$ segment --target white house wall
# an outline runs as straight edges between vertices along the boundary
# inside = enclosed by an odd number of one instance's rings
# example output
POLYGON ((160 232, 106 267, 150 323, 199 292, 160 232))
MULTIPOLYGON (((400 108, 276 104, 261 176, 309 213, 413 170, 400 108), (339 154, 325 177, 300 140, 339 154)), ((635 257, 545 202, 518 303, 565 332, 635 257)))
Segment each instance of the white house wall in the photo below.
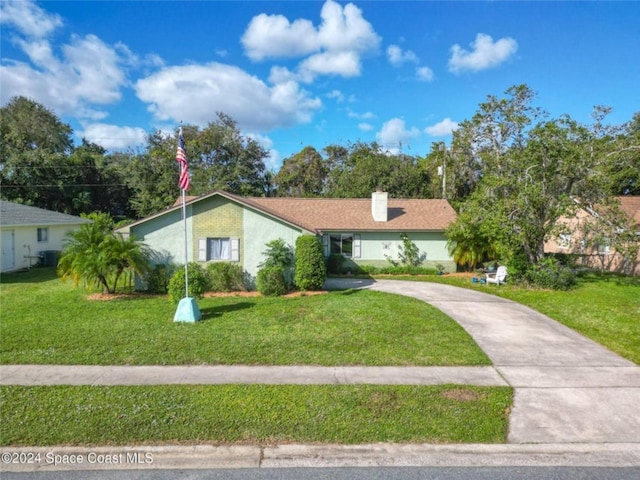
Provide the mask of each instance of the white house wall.
POLYGON ((2 232, 13 231, 14 253, 14 258, 13 267, 5 271, 19 270, 27 268, 38 263, 38 256, 40 252, 47 251, 63 251, 65 237, 69 232, 79 229, 78 225, 45 225, 41 226, 25 226, 3 227, 2 232), (48 240, 43 242, 38 242, 37 235, 38 228, 48 228, 48 240))

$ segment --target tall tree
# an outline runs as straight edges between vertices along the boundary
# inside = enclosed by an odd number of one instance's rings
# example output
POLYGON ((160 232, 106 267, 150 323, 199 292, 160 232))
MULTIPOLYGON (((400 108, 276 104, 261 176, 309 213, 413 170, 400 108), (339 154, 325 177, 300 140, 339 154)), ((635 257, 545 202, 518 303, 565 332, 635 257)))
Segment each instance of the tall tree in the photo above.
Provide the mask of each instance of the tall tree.
POLYGON ((610 191, 603 173, 611 146, 610 136, 601 129, 604 111, 598 108, 595 113, 595 123, 590 127, 582 125, 567 117, 554 120, 542 120, 541 110, 531 104, 535 96, 527 86, 521 85, 507 90, 505 98, 489 97, 470 121, 463 122, 460 129, 454 133, 454 142, 467 142, 467 148, 477 156, 482 166, 481 179, 477 187, 463 206, 454 230, 461 231, 460 224, 467 223, 469 231, 490 241, 503 256, 523 252, 531 264, 537 263, 544 253, 544 242, 556 232, 560 218, 573 216, 578 208, 577 198, 583 206, 610 203, 610 191))
POLYGON ((207 127, 198 133, 191 148, 193 155, 190 159, 193 166, 193 174, 192 181, 196 191, 203 192, 221 189, 236 194, 250 196, 264 196, 268 190, 266 171, 264 161, 268 156, 268 152, 257 142, 253 139, 242 135, 238 128, 237 123, 229 116, 219 112, 217 121, 209 123, 207 127))
POLYGON ((71 127, 58 119, 54 113, 32 100, 22 97, 14 97, 0 111, 0 179, 2 198, 62 212, 72 212, 65 191, 65 176, 68 175, 67 158, 72 148, 71 127))
POLYGON ((277 188, 277 196, 308 197, 319 196, 323 194, 326 180, 328 172, 328 168, 321 155, 312 146, 307 146, 300 152, 284 160, 283 165, 273 180, 277 188))

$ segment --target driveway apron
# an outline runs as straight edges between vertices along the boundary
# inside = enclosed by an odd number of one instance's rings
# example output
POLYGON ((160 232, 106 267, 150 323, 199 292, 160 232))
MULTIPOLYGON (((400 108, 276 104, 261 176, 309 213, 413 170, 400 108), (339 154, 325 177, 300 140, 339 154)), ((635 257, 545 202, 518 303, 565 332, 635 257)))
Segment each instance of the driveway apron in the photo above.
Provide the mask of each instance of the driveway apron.
MULTIPOLYGON (((510 416, 508 443, 640 443, 640 367, 546 316, 518 303, 478 291, 434 283, 385 280, 329 279, 327 289, 362 288, 408 296, 427 302, 447 314, 463 327, 492 361, 496 369, 515 390, 514 403, 510 416)), ((499 286, 487 286, 487 292, 499 286)))

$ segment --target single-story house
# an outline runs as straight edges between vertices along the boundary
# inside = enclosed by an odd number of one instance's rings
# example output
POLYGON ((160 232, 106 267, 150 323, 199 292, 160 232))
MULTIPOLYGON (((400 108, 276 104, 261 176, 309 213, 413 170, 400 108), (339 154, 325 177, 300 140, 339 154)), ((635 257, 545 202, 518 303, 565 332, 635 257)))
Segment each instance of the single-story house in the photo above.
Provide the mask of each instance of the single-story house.
POLYGON ((1 265, 0 272, 8 272, 28 268, 42 261, 53 266, 57 260, 57 255, 63 248, 63 240, 68 233, 77 229, 82 225, 91 221, 79 217, 39 208, 0 200, 0 233, 1 265))
POLYGON ((545 245, 545 253, 562 253, 575 255, 580 263, 589 267, 604 270, 635 275, 640 275, 640 196, 620 196, 616 198, 620 212, 625 216, 625 227, 609 225, 610 228, 623 228, 632 234, 626 245, 630 251, 637 250, 635 259, 623 256, 610 241, 605 234, 594 237, 594 233, 584 233, 590 231, 589 227, 595 224, 599 217, 599 212, 585 208, 580 208, 574 218, 561 220, 562 225, 566 226, 566 231, 560 233, 557 238, 550 239, 545 245))
MULTIPOLYGON (((207 262, 223 261, 238 262, 249 275, 255 278, 260 265, 264 260, 263 254, 269 241, 280 238, 293 247, 298 236, 306 234, 315 235, 322 241, 325 256, 335 253, 341 254, 356 264, 390 266, 387 256, 397 260, 398 249, 401 244, 400 233, 406 233, 419 249, 424 258, 424 266, 443 265, 447 271, 455 271, 456 266, 448 252, 444 230, 457 216, 447 200, 431 199, 389 199, 387 192, 373 192, 371 199, 361 199, 261 197, 244 197, 221 191, 186 199, 187 232, 186 239, 188 261, 207 262)), ((185 236, 181 200, 174 206, 117 230, 121 233, 134 235, 156 252, 156 263, 184 263, 185 236)))

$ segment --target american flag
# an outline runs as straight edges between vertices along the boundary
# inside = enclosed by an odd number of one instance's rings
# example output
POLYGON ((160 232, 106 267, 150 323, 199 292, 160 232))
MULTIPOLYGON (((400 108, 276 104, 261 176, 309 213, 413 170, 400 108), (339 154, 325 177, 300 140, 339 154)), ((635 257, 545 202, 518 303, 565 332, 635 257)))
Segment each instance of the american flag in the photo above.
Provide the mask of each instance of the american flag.
POLYGON ((177 152, 176 156, 176 160, 180 165, 180 170, 179 185, 180 189, 184 190, 188 190, 190 185, 190 181, 188 172, 187 159, 186 155, 183 135, 182 128, 180 128, 179 132, 177 152))

